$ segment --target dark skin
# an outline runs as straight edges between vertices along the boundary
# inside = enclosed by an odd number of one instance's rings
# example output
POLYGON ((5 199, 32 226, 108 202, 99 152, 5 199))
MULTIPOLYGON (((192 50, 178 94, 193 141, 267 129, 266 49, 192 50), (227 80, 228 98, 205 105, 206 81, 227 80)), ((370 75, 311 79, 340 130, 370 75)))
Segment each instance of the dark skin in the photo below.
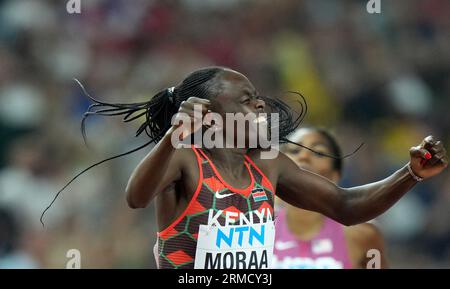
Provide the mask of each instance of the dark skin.
MULTIPOLYGON (((352 225, 370 220, 384 212, 417 183, 408 172, 406 166, 385 179, 378 182, 351 188, 342 188, 323 177, 300 168, 288 157, 281 152, 275 159, 260 159, 260 149, 215 149, 203 149, 215 164, 222 177, 236 188, 246 188, 250 183, 250 177, 244 165, 244 154, 248 155, 271 181, 279 197, 293 206, 318 212, 335 220, 343 225, 352 225)), ((160 231, 169 225, 183 212, 196 189, 199 176, 198 164, 194 152, 190 149, 175 149, 171 142, 171 137, 178 126, 172 126, 163 138, 139 164, 130 177, 126 190, 128 203, 131 208, 144 208, 156 197, 157 215, 160 231)), ((265 103, 257 97, 256 89, 245 76, 235 71, 226 69, 215 79, 221 83, 221 93, 212 100, 208 100, 191 97, 181 105, 179 112, 193 115, 193 104, 200 104, 205 115, 209 110, 222 114, 227 112, 258 113, 264 111, 265 103)), ((416 175, 426 178, 439 174, 447 165, 448 159, 441 142, 435 141, 432 137, 428 137, 418 146, 410 149, 411 166, 416 175), (432 157, 424 164, 420 164, 428 152, 432 157)), ((184 137, 200 127, 191 128, 184 137)))

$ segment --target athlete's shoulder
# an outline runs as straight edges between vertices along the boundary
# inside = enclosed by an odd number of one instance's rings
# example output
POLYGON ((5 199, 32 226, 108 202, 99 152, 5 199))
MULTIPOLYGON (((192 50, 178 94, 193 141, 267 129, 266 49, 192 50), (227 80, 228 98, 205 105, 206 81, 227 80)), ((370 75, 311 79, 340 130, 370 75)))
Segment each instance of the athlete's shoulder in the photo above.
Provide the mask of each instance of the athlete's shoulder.
POLYGON ((201 158, 199 151, 195 152, 192 147, 185 147, 187 148, 182 147, 184 148, 179 148, 175 149, 173 156, 170 161, 171 165, 173 168, 177 167, 181 169, 189 169, 187 170, 194 169, 196 167, 198 162, 197 159, 201 158))
POLYGON ((188 159, 190 160, 198 155, 200 158, 200 154, 198 149, 197 148, 195 152, 193 148, 194 147, 180 147, 182 148, 177 148, 175 151, 175 157, 183 159, 188 159))

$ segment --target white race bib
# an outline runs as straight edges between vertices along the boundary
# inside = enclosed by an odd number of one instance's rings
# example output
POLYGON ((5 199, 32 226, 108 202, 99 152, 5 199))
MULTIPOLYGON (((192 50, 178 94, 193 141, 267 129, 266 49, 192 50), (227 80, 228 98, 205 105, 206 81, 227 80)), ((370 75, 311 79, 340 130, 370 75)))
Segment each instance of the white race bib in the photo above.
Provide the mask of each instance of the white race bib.
POLYGON ((271 267, 273 252, 275 232, 275 228, 273 220, 267 222, 258 224, 238 225, 216 226, 200 225, 199 229, 194 268, 197 269, 267 269, 271 267))

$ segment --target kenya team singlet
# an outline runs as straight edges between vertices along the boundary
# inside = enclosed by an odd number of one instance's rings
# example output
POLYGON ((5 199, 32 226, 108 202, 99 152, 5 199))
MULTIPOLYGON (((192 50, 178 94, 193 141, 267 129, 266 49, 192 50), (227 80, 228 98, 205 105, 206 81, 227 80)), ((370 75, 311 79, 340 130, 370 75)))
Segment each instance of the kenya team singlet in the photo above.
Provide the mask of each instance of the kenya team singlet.
POLYGON ((206 269, 262 269, 271 267, 275 233, 273 210, 275 192, 271 183, 249 157, 245 156, 244 163, 251 178, 251 184, 246 189, 235 189, 223 180, 213 163, 201 149, 191 147, 195 153, 199 167, 199 180, 197 188, 185 211, 169 226, 158 234, 157 251, 159 268, 206 269))

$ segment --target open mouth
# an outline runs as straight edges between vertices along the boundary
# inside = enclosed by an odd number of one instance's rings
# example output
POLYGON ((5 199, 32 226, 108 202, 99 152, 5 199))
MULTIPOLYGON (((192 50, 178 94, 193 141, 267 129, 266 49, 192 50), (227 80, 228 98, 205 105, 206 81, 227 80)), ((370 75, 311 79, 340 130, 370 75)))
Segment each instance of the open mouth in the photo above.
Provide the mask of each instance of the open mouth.
POLYGON ((258 116, 257 118, 252 121, 256 124, 264 123, 267 123, 267 118, 264 116, 258 116))

